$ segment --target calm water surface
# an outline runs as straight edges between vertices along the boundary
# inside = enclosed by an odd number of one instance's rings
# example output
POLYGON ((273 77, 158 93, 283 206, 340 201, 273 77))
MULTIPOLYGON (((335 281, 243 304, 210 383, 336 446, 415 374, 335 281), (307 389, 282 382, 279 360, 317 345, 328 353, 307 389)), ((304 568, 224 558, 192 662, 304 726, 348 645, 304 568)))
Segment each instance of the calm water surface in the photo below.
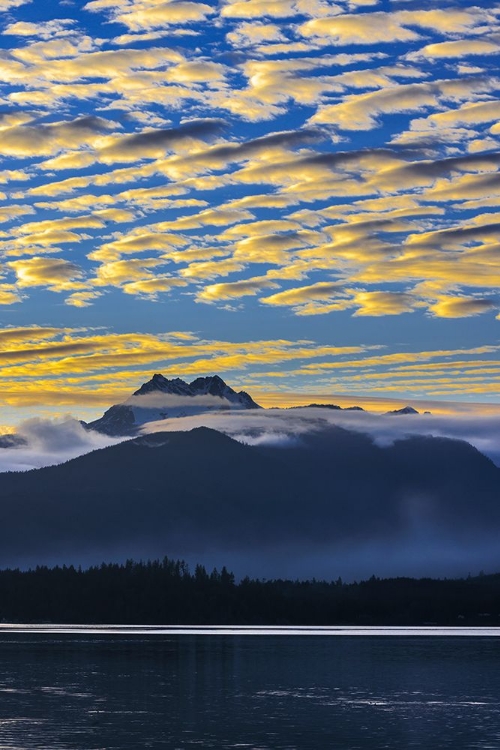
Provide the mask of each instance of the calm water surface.
POLYGON ((357 631, 357 637, 342 637, 323 632, 323 636, 261 634, 194 634, 166 631, 61 632, 23 632, 0 629, 0 750, 120 750, 204 748, 247 748, 253 750, 383 750, 402 750, 406 748, 470 750, 500 748, 500 639, 493 633, 467 637, 404 635, 394 637, 357 631))

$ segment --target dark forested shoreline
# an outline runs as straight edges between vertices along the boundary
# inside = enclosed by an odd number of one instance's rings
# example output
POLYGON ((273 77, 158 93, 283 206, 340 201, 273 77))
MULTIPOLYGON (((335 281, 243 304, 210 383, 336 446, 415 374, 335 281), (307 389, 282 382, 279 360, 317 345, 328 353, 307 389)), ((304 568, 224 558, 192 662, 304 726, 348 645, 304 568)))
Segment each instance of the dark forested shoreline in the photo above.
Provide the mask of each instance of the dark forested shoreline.
POLYGON ((0 621, 17 622, 164 624, 283 624, 323 625, 342 624, 367 625, 500 625, 500 574, 453 579, 371 578, 367 581, 347 583, 341 581, 255 580, 246 578, 238 582, 226 568, 209 573, 199 564, 191 572, 185 562, 165 558, 161 561, 136 562, 128 561, 124 564, 104 564, 83 570, 72 566, 40 567, 26 571, 7 569, 0 571, 0 621))

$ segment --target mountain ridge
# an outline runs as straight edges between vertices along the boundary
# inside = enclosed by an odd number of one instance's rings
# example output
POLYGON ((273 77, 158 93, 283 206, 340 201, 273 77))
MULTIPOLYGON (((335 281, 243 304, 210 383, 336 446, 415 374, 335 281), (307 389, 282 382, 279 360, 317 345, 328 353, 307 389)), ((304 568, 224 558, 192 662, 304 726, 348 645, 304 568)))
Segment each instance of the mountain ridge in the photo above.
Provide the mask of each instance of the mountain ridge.
POLYGON ((247 445, 205 426, 186 432, 161 432, 137 437, 92 452, 57 466, 0 475, 0 565, 11 565, 96 562, 106 555, 147 558, 165 554, 223 562, 253 575, 325 575, 332 565, 341 576, 386 573, 448 575, 500 564, 497 540, 500 526, 500 469, 467 442, 445 438, 411 437, 381 448, 368 435, 331 426, 302 437, 289 447, 247 445))

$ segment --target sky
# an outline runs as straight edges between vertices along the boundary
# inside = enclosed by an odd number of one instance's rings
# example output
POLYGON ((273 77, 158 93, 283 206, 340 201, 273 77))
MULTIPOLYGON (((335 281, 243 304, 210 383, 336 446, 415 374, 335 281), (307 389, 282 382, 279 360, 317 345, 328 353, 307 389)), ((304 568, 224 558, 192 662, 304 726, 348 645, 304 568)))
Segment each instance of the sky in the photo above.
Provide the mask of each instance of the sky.
POLYGON ((499 414, 500 246, 500 106, 499 93, 500 4, 413 0, 229 0, 222 2, 139 0, 0 0, 0 424, 4 430, 31 416, 54 417, 69 412, 88 420, 127 396, 155 372, 188 378, 216 373, 266 406, 333 398, 340 404, 437 403, 435 411, 476 409, 499 414))

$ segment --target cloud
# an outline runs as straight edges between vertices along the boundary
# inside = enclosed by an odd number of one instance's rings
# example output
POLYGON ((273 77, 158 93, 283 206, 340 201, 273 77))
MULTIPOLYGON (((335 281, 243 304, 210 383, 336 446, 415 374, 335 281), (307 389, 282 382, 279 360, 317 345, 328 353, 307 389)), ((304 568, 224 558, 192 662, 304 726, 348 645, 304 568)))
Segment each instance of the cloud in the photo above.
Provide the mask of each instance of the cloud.
POLYGON ((269 288, 275 288, 279 285, 268 279, 260 277, 241 281, 214 284, 206 286, 199 293, 197 299, 202 302, 215 302, 221 300, 237 299, 246 296, 254 296, 264 289, 269 288))
MULTIPOLYGON (((131 259, 114 261, 102 263, 98 268, 96 277, 94 281, 96 285, 101 287, 110 286, 120 287, 135 282, 153 278, 151 275, 151 270, 165 265, 165 261, 154 258, 137 258, 131 259)), ((171 285, 175 283, 173 279, 171 285)))
POLYGON ((44 22, 40 21, 36 23, 24 21, 18 21, 7 26, 2 33, 5 35, 9 35, 25 37, 38 37, 44 39, 52 39, 58 36, 64 36, 73 32, 72 28, 76 22, 74 19, 58 19, 44 22))
POLYGON ((407 312, 412 312, 419 304, 418 300, 410 294, 399 292, 366 291, 351 289, 346 289, 344 284, 340 282, 318 282, 312 285, 294 288, 260 299, 263 304, 282 306, 292 306, 298 316, 318 315, 356 307, 355 316, 375 316, 398 315, 407 312))
POLYGON ((455 101, 462 99, 466 100, 475 92, 484 92, 498 87, 496 81, 483 79, 463 80, 455 79, 440 81, 394 85, 372 92, 347 96, 343 101, 337 104, 322 106, 311 119, 312 123, 326 123, 333 124, 344 130, 370 130, 380 125, 379 116, 381 115, 419 111, 433 106, 437 106, 448 100, 455 101))
POLYGON ((166 151, 174 149, 178 144, 185 143, 188 147, 201 140, 209 139, 219 134, 227 127, 223 120, 208 119, 188 122, 182 124, 176 128, 159 129, 142 132, 137 134, 112 138, 109 142, 98 149, 98 159, 104 163, 112 163, 116 161, 133 161, 144 158, 159 158, 164 155, 166 151))
POLYGON ((355 313, 356 316, 372 316, 399 315, 403 313, 413 312, 415 308, 416 302, 415 298, 409 294, 401 292, 385 292, 381 291, 369 292, 360 291, 354 294, 354 304, 359 306, 355 313))
POLYGON ((314 16, 317 14, 321 15, 329 11, 332 12, 337 6, 316 0, 231 0, 223 6, 221 13, 222 17, 228 18, 247 19, 259 19, 262 17, 287 18, 299 15, 307 15, 314 16))
POLYGON ((202 262, 192 263, 179 271, 182 277, 188 279, 210 279, 221 276, 227 276, 227 275, 244 269, 245 265, 234 259, 222 259, 202 262))
MULTIPOLYGON (((0 71, 6 84, 22 89, 9 94, 9 100, 16 105, 29 103, 49 110, 54 103, 67 99, 80 102, 106 96, 117 96, 132 100, 135 92, 139 101, 139 91, 144 98, 149 90, 158 97, 158 84, 164 82, 164 66, 185 62, 185 58, 178 52, 169 48, 155 47, 144 49, 110 50, 94 50, 91 37, 73 40, 65 38, 24 46, 0 57, 0 71)), ((163 93, 166 97, 167 91, 164 87, 163 93)))
POLYGON ((56 419, 31 418, 22 422, 17 429, 17 434, 25 440, 28 444, 17 448, 0 449, 0 472, 11 471, 24 471, 45 466, 59 464, 86 453, 118 443, 120 440, 110 438, 95 432, 85 430, 81 423, 69 415, 56 419))
POLYGON ((469 56, 498 54, 500 50, 500 46, 497 42, 480 39, 465 39, 463 40, 452 41, 430 44, 425 46, 418 51, 407 55, 407 59, 414 60, 418 60, 424 58, 436 59, 447 58, 460 58, 469 56))
POLYGON ((330 299, 342 292, 342 286, 337 282, 319 282, 313 285, 305 286, 291 289, 260 299, 264 304, 282 306, 294 306, 304 304, 312 300, 317 300, 330 299))
MULTIPOLYGON (((314 393, 313 401, 317 401, 319 393, 342 393, 345 400, 366 396, 367 390, 389 400, 411 391, 413 399, 445 396, 456 399, 467 393, 478 401, 494 397, 498 379, 498 345, 412 351, 409 347, 398 346, 396 351, 386 351, 379 345, 340 346, 320 344, 310 340, 264 339, 231 341, 226 338, 207 340, 185 332, 152 334, 135 332, 122 333, 68 328, 13 327, 0 329, 0 363, 3 373, 1 397, 4 408, 62 407, 73 406, 88 410, 105 407, 123 400, 155 371, 161 371, 167 376, 220 374, 270 405, 269 392, 281 403, 285 393, 287 403, 292 403, 304 393, 314 393)), ((495 412, 495 403, 476 404, 475 408, 495 412)), ((455 404, 447 407, 453 411, 459 407, 455 404)))
POLYGON ((378 12, 359 15, 341 15, 311 20, 302 25, 300 31, 306 37, 326 37, 331 44, 347 45, 404 42, 414 41, 419 38, 419 34, 405 26, 401 17, 396 14, 378 12))
POLYGON ((0 11, 4 12, 9 10, 13 8, 19 7, 23 5, 31 3, 32 0, 0 0, 0 11))
POLYGON ((149 278, 145 278, 129 283, 123 284, 123 291, 127 294, 133 295, 139 297, 145 297, 151 300, 157 299, 159 293, 169 293, 173 288, 186 286, 186 282, 181 279, 174 278, 165 274, 164 276, 156 276, 149 278))
POLYGON ((83 291, 81 292, 76 292, 70 295, 66 298, 65 303, 66 304, 73 307, 82 308, 90 306, 97 299, 102 295, 97 291, 83 291))
POLYGON ((149 368, 162 369, 165 375, 227 373, 257 366, 315 359, 342 357, 366 351, 364 346, 344 347, 318 345, 308 341, 291 342, 285 339, 278 339, 237 342, 222 340, 207 341, 193 335, 180 332, 154 335, 137 333, 117 334, 81 329, 61 329, 29 327, 24 329, 8 328, 0 332, 0 363, 9 374, 2 382, 2 396, 4 403, 11 405, 73 404, 109 406, 137 387, 137 381, 149 379, 149 368))
POLYGON ((113 124, 101 118, 88 116, 69 122, 34 125, 19 125, 11 127, 3 127, 4 154, 17 157, 38 156, 49 156, 70 149, 88 147, 90 151, 67 151, 56 159, 52 159, 40 165, 44 169, 69 169, 89 166, 95 162, 110 164, 117 162, 135 162, 142 159, 156 159, 164 156, 167 151, 174 151, 181 145, 186 148, 192 148, 205 140, 210 140, 225 129, 225 123, 217 119, 195 120, 183 123, 175 128, 156 129, 124 136, 106 136, 106 132, 113 128, 113 124))
POLYGON ((82 270, 72 262, 62 259, 35 257, 30 259, 13 261, 6 264, 15 271, 18 285, 23 288, 46 286, 50 291, 59 292, 78 288, 80 279, 83 274, 82 270))
POLYGON ((468 317, 481 314, 492 311, 499 307, 500 302, 490 299, 458 297, 450 297, 443 298, 431 306, 429 309, 435 316, 445 318, 457 318, 468 317))
POLYGON ((461 338, 465 315, 482 343, 494 343, 498 308, 498 144, 500 112, 494 54, 498 47, 498 8, 449 3, 439 8, 408 2, 385 4, 307 0, 168 2, 164 0, 94 0, 85 5, 48 6, 42 21, 35 18, 29 5, 6 18, 0 57, 2 159, 0 205, 1 303, 5 315, 26 320, 42 301, 47 321, 64 314, 105 322, 125 309, 150 309, 155 326, 176 308, 190 331, 198 312, 208 311, 199 338, 210 342, 174 357, 158 336, 103 336, 72 332, 53 338, 54 353, 66 335, 67 359, 35 354, 21 365, 19 351, 0 351, 9 357, 5 397, 20 401, 29 364, 42 379, 52 405, 59 398, 75 402, 82 387, 87 403, 104 403, 105 377, 125 368, 119 391, 150 361, 197 371, 215 364, 240 377, 252 374, 258 386, 279 383, 283 389, 362 389, 361 373, 378 393, 457 394, 495 398, 494 365, 471 354, 458 361, 476 362, 451 376, 442 360, 441 374, 426 369, 388 376, 389 363, 339 368, 336 354, 305 354, 286 369, 279 364, 305 346, 263 344, 262 356, 248 345, 232 348, 229 333, 247 310, 260 342, 259 325, 293 327, 304 339, 317 340, 316 329, 352 338, 347 342, 362 345, 376 315, 384 320, 378 341, 400 354, 397 315, 413 312, 409 331, 436 331, 436 351, 461 338), (222 349, 209 329, 216 314, 222 349), (213 302, 212 313, 193 302, 213 302), (64 293, 63 298, 45 294, 47 289, 64 293))
MULTIPOLYGON (((292 130, 269 133, 263 136, 241 142, 230 142, 219 144, 205 150, 183 157, 178 166, 179 171, 190 167, 200 171, 204 169, 222 169, 233 163, 239 163, 252 158, 265 158, 267 154, 279 153, 286 149, 291 149, 320 142, 326 138, 326 134, 319 128, 310 127, 299 130, 292 130)), ((175 161, 170 165, 164 165, 175 167, 175 161)))
POLYGON ((17 217, 29 215, 36 213, 32 206, 27 205, 13 204, 12 203, 6 206, 0 207, 0 223, 6 223, 17 217))
POLYGON ((188 240, 176 234, 170 233, 153 231, 151 227, 146 226, 132 229, 129 233, 122 234, 117 238, 104 244, 88 256, 91 260, 108 261, 119 260, 121 256, 155 250, 173 250, 188 244, 188 240))
POLYGON ((286 265, 291 257, 289 251, 310 246, 322 236, 318 233, 304 231, 293 231, 285 234, 261 234, 240 240, 235 243, 234 254, 234 259, 239 261, 256 263, 281 264, 286 265))
POLYGON ((2 129, 2 152, 5 156, 24 157, 33 157, 51 155, 59 152, 63 149, 95 144, 110 126, 108 122, 101 118, 93 116, 84 116, 71 121, 46 124, 28 125, 19 125, 2 129))
POLYGON ((448 416, 438 416, 430 414, 388 416, 366 412, 333 410, 319 407, 278 410, 274 409, 252 412, 205 413, 201 415, 163 420, 145 425, 142 430, 146 434, 167 431, 183 431, 205 426, 222 432, 242 442, 253 444, 272 444, 277 441, 286 447, 286 437, 292 443, 303 435, 321 431, 328 425, 335 425, 369 435, 380 445, 388 445, 412 435, 443 437, 465 440, 487 455, 500 466, 500 417, 448 416))
MULTIPOLYGON (((331 410, 326 408, 269 409, 257 411, 225 411, 221 400, 215 397, 200 397, 185 399, 176 396, 151 394, 146 396, 129 398, 125 403, 137 409, 143 416, 149 411, 166 410, 176 415, 143 425, 142 433, 187 431, 200 426, 211 427, 249 445, 268 445, 285 449, 300 443, 301 437, 319 432, 332 425, 369 435, 379 446, 386 446, 413 435, 455 438, 469 442, 500 466, 500 416, 459 415, 447 416, 428 414, 392 417, 368 412, 331 410)), ((12 449, 0 449, 0 471, 23 470, 61 463, 94 450, 121 442, 122 438, 114 439, 86 429, 77 421, 69 415, 52 420, 38 418, 26 420, 19 425, 16 433, 27 441, 27 445, 12 449)))
POLYGON ((19 294, 14 285, 0 283, 0 305, 9 305, 17 303, 22 301, 22 298, 19 294))
POLYGON ((227 408, 227 402, 222 397, 216 396, 210 394, 185 396, 171 393, 162 393, 158 392, 138 395, 133 395, 123 403, 133 407, 146 409, 179 408, 192 407, 196 408, 201 407, 222 409, 220 408, 227 408))
POLYGON ((113 21, 126 25, 132 31, 142 31, 203 21, 209 16, 214 14, 215 10, 209 5, 199 2, 192 2, 188 0, 181 0, 162 2, 153 2, 149 0, 140 0, 130 3, 125 0, 114 0, 103 2, 99 0, 94 0, 85 4, 84 9, 92 12, 107 11, 113 21))
POLYGON ((280 41, 284 41, 285 38, 279 25, 272 23, 255 23, 248 22, 239 24, 232 32, 227 34, 227 40, 236 47, 246 46, 250 46, 258 44, 280 41))
POLYGON ((470 125, 474 126, 489 122, 496 120, 500 117, 500 103, 496 100, 481 102, 466 102, 460 106, 447 109, 430 114, 427 118, 420 118, 413 121, 410 126, 412 132, 416 138, 419 134, 424 134, 432 128, 437 129, 453 128, 464 125, 470 125))
POLYGON ((299 29, 305 37, 319 37, 327 38, 330 44, 368 44, 400 42, 412 42, 420 39, 420 32, 413 31, 414 27, 447 35, 469 33, 482 24, 495 23, 496 18, 494 13, 478 7, 468 9, 452 8, 428 10, 405 10, 390 12, 379 11, 347 15, 340 15, 315 19, 306 22, 299 29))

